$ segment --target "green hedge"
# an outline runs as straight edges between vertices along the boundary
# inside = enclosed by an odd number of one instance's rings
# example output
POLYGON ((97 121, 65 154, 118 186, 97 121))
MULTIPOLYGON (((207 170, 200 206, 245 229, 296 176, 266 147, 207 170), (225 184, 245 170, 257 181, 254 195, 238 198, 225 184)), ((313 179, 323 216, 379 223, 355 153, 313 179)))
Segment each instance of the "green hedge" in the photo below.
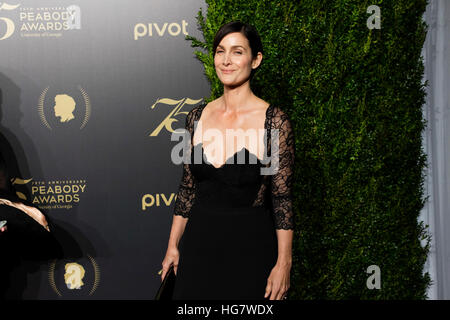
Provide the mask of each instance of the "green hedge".
POLYGON ((256 95, 283 108, 292 118, 296 138, 295 199, 294 203, 297 226, 294 242, 294 261, 289 299, 424 299, 431 279, 423 270, 429 249, 430 237, 426 226, 416 221, 425 202, 423 191, 423 171, 427 159, 421 147, 421 134, 426 124, 421 115, 425 92, 422 84, 423 64, 420 55, 428 26, 421 20, 426 6, 426 0, 372 1, 342 0, 329 1, 306 0, 299 1, 285 0, 207 0, 208 9, 205 16, 200 9, 197 19, 204 40, 187 36, 193 47, 200 47, 194 53, 204 63, 205 73, 211 84, 211 96, 204 99, 210 101, 220 96, 223 88, 215 73, 211 49, 214 36, 220 25, 233 20, 241 20, 254 25, 262 37, 265 53, 262 64, 251 84, 256 95), (381 289, 369 290, 365 284, 369 275, 365 272, 370 265, 379 265, 381 272, 381 289), (368 29, 366 22, 370 15, 367 11, 369 5, 378 5, 381 10, 381 29, 368 29))

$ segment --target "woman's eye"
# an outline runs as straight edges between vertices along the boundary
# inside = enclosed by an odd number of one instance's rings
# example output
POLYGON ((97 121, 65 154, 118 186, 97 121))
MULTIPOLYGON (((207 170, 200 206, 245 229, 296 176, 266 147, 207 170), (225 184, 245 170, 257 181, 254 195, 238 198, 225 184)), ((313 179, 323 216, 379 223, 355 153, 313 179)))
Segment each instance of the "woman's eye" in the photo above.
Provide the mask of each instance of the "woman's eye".
POLYGON ((234 53, 238 54, 242 54, 242 52, 241 51, 237 51, 234 53))

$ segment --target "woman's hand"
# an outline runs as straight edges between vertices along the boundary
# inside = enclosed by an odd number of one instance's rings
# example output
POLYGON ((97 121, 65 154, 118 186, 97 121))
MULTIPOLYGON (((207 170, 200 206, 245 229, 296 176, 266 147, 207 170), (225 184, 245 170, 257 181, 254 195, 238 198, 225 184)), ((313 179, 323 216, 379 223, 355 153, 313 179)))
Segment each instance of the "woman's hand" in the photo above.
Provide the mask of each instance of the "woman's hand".
POLYGON ((174 265, 174 269, 175 275, 177 274, 177 270, 179 259, 179 252, 177 248, 175 247, 168 247, 165 257, 162 263, 162 268, 163 266, 161 277, 161 281, 163 280, 169 268, 172 264, 174 265))
POLYGON ((270 295, 270 300, 280 300, 284 298, 290 286, 290 274, 291 264, 285 264, 277 263, 272 270, 268 278, 265 295, 264 298, 266 298, 270 295))

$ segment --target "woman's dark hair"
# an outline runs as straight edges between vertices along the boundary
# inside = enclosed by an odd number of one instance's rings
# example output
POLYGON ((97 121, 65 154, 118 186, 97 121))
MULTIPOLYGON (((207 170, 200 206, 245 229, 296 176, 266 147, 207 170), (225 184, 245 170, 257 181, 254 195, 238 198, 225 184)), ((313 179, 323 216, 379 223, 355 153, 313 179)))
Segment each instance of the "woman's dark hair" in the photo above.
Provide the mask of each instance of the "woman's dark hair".
MULTIPOLYGON (((259 52, 263 53, 263 48, 261 39, 256 29, 252 25, 238 21, 232 21, 220 27, 220 28, 216 34, 213 43, 213 58, 215 55, 217 47, 223 38, 230 33, 239 32, 241 33, 248 39, 252 54, 253 59, 257 57, 257 53, 259 52)), ((252 69, 250 77, 251 79, 257 69, 252 69)))

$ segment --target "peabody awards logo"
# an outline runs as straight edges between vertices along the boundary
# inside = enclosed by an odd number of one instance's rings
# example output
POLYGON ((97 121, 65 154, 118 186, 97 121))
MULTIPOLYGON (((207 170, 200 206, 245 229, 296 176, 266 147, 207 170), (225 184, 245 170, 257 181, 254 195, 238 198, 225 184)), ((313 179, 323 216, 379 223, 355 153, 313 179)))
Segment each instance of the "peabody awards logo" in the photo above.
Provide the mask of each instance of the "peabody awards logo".
POLYGON ((63 36, 63 34, 72 30, 81 29, 81 10, 79 6, 75 5, 71 5, 67 7, 56 6, 48 7, 38 6, 40 7, 24 7, 19 4, 9 4, 4 2, 0 2, 0 21, 4 23, 0 26, 0 40, 4 40, 10 38, 16 31, 19 32, 21 37, 57 38, 63 36))
POLYGON ((67 260, 54 260, 51 264, 50 262, 48 277, 50 286, 59 297, 65 296, 66 297, 79 297, 92 296, 99 285, 100 281, 100 269, 97 263, 93 257, 89 255, 75 261, 67 260))
POLYGON ((63 180, 41 181, 31 181, 31 201, 41 209, 71 209, 79 203, 82 196, 86 191, 87 181, 79 179, 81 180, 63 180))
POLYGON ((38 113, 43 125, 50 130, 57 129, 65 129, 69 128, 82 130, 88 122, 91 114, 91 106, 90 99, 85 89, 80 86, 75 89, 62 89, 58 90, 47 87, 41 93, 38 103, 38 113))

